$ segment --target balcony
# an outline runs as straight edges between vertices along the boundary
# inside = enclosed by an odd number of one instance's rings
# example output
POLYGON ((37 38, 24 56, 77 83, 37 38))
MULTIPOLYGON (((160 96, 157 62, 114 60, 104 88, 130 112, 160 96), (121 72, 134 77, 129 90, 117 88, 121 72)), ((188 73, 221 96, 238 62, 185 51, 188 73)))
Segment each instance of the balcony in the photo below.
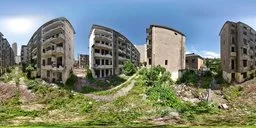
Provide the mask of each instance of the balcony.
POLYGON ((152 38, 153 37, 149 35, 145 38, 148 40, 151 40, 152 38))
POLYGON ((97 69, 108 69, 113 68, 113 65, 100 65, 94 64, 93 67, 97 69))
POLYGON ((49 39, 44 40, 43 44, 51 43, 52 42, 57 43, 61 41, 65 41, 65 36, 62 34, 57 35, 59 36, 55 35, 54 37, 47 38, 49 39))
POLYGON ((111 35, 112 37, 112 32, 107 31, 105 30, 99 29, 95 29, 95 33, 94 31, 95 35, 98 34, 106 34, 110 36, 111 35))
POLYGON ((57 27, 50 29, 44 33, 43 32, 43 37, 49 36, 50 34, 54 32, 58 33, 66 31, 65 30, 65 28, 61 26, 57 26, 57 27))
POLYGON ((61 71, 65 68, 61 65, 57 66, 52 66, 52 70, 57 71, 61 71))
POLYGON ((64 48, 62 47, 56 47, 56 49, 51 52, 56 55, 57 54, 64 54, 64 48))
POLYGON ((51 65, 47 65, 43 66, 42 64, 41 68, 45 70, 51 70, 52 68, 52 66, 51 65))
POLYGON ((64 54, 64 50, 63 47, 56 47, 55 50, 48 50, 42 53, 42 55, 43 57, 55 55, 63 55, 64 54))
POLYGON ((147 28, 146 31, 146 33, 150 34, 152 31, 152 29, 151 28, 147 28))
POLYGON ((97 34, 96 33, 94 39, 97 40, 109 41, 109 42, 113 40, 109 37, 104 36, 97 34))
POLYGON ((110 49, 114 48, 112 46, 100 43, 94 43, 95 46, 101 48, 105 48, 110 49))
POLYGON ((119 56, 118 59, 121 60, 126 60, 126 58, 124 57, 119 56))
POLYGON ((108 54, 102 55, 104 54, 98 53, 94 53, 95 58, 96 57, 103 58, 112 58, 112 55, 108 54))
POLYGON ((64 25, 64 22, 62 21, 58 21, 54 22, 45 26, 42 30, 43 30, 43 32, 47 31, 55 27, 60 25, 64 25))
POLYGON ((236 52, 231 52, 230 56, 235 57, 236 56, 236 52))
POLYGON ((37 57, 37 55, 33 55, 32 59, 36 59, 37 57))

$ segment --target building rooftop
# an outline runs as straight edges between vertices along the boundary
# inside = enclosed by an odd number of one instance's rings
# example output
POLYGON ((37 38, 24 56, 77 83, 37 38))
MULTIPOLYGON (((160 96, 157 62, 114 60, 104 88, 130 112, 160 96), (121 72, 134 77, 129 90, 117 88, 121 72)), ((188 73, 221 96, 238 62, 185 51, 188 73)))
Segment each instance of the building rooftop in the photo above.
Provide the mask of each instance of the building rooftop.
POLYGON ((165 26, 153 24, 151 25, 149 26, 152 27, 156 27, 161 28, 168 29, 172 31, 174 31, 182 35, 183 36, 184 36, 186 35, 181 32, 175 29, 165 26))
POLYGON ((198 57, 202 59, 205 59, 199 55, 194 53, 189 53, 191 54, 186 54, 186 57, 194 57, 192 56, 197 57, 198 57))

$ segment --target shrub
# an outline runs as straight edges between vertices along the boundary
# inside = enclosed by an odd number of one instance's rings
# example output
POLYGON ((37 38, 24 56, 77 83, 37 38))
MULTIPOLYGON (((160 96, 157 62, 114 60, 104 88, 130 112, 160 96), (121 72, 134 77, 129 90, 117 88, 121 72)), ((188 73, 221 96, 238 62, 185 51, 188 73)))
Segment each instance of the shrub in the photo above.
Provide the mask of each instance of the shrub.
POLYGON ((224 96, 224 98, 228 100, 229 101, 234 101, 232 102, 236 101, 236 100, 241 94, 243 90, 242 87, 238 86, 232 86, 228 87, 224 87, 222 88, 222 92, 224 96))
POLYGON ((171 74, 167 71, 166 70, 166 69, 160 66, 155 66, 157 67, 153 67, 147 70, 142 70, 140 74, 142 74, 143 83, 148 86, 158 86, 162 85, 162 84, 167 82, 171 84, 174 82, 171 79, 171 74))
POLYGON ((26 66, 27 76, 29 78, 31 78, 31 74, 33 70, 34 71, 35 70, 33 66, 30 64, 27 68, 26 66))
POLYGON ((178 84, 183 83, 190 85, 195 85, 197 83, 198 79, 198 75, 196 71, 192 70, 185 70, 183 74, 177 81, 178 84))
POLYGON ((131 61, 128 60, 124 62, 123 70, 124 74, 129 76, 133 75, 136 71, 136 69, 134 65, 133 65, 131 61))
POLYGON ((70 87, 74 87, 75 84, 77 80, 77 76, 72 73, 71 73, 65 84, 66 86, 70 87))
POLYGON ((90 70, 88 66, 86 66, 86 78, 89 79, 93 78, 91 68, 90 70))
POLYGON ((181 102, 174 92, 172 91, 170 87, 156 86, 155 87, 149 88, 146 93, 147 94, 149 99, 154 101, 155 103, 155 105, 166 106, 168 106, 174 108, 178 108, 180 106, 181 102))
POLYGON ((179 111, 183 117, 184 118, 188 120, 193 120, 195 119, 195 115, 206 113, 212 113, 210 114, 217 113, 219 111, 217 106, 214 104, 210 103, 206 101, 202 101, 200 102, 195 105, 191 104, 192 103, 185 102, 180 106, 179 111))

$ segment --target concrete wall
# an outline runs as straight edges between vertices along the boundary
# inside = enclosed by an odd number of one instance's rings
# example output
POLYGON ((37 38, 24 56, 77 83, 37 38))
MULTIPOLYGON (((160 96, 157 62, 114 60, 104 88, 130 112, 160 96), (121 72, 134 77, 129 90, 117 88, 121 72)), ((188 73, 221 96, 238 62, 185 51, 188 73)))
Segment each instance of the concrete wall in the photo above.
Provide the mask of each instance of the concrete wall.
POLYGON ((185 68, 185 55, 184 51, 185 51, 184 47, 185 43, 185 37, 182 35, 174 31, 167 29, 157 27, 153 27, 152 30, 152 66, 154 66, 161 65, 161 66, 166 68, 167 70, 168 71, 172 73, 172 76, 173 80, 178 80, 176 79, 180 76, 179 75, 178 71, 185 68), (167 61, 167 65, 166 66, 165 61, 167 61))
POLYGON ((146 51, 146 44, 142 44, 144 45, 135 45, 135 46, 139 52, 140 54, 140 63, 144 64, 142 63, 147 62, 146 51))

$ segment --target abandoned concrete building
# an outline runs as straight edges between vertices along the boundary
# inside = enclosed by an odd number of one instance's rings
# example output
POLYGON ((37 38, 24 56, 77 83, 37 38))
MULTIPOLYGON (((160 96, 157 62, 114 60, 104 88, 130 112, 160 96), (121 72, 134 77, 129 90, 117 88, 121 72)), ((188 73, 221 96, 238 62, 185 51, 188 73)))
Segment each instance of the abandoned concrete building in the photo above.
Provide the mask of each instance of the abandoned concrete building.
POLYGON ((186 54, 186 69, 195 70, 202 70, 204 67, 204 58, 197 54, 193 53, 189 54, 186 54))
POLYGON ((255 76, 256 72, 255 68, 256 64, 255 58, 256 54, 256 33, 254 29, 244 23, 240 22, 236 22, 228 21, 223 25, 219 34, 220 38, 221 54, 221 65, 223 72, 223 77, 226 81, 230 83, 235 82, 240 83, 245 81, 255 76))
POLYGON ((4 74, 2 73, 6 72, 7 68, 8 68, 14 65, 15 63, 15 59, 14 52, 11 47, 7 39, 3 37, 5 36, 0 32, 0 74, 4 74))
POLYGON ((146 57, 147 54, 146 53, 147 49, 146 51, 147 47, 147 45, 145 44, 141 45, 135 45, 135 46, 139 52, 140 54, 140 66, 146 66, 147 59, 147 55, 146 57))
POLYGON ((186 68, 185 67, 185 35, 182 33, 174 29, 168 27, 157 25, 150 25, 150 27, 146 29, 147 35, 147 39, 146 37, 147 43, 147 66, 152 67, 150 66, 155 66, 159 65, 163 67, 172 74, 172 76, 171 74, 173 80, 177 80, 181 74, 181 70, 186 68))
POLYGON ((78 59, 78 64, 79 68, 86 68, 86 66, 89 66, 89 55, 85 54, 79 54, 78 59))
POLYGON ((75 32, 70 22, 64 17, 60 17, 52 20, 42 25, 33 35, 29 41, 27 45, 27 49, 28 55, 27 63, 32 65, 36 69, 35 74, 36 76, 41 78, 49 82, 54 82, 65 83, 69 76, 73 66, 74 60, 74 47, 73 40, 75 32))
POLYGON ((140 54, 139 52, 131 42, 124 36, 118 32, 110 28, 98 25, 93 25, 90 32, 89 39, 89 67, 92 71, 93 77, 96 78, 101 78, 108 77, 113 75, 117 75, 122 73, 123 65, 125 60, 129 60, 136 66, 140 65, 139 64, 140 54))

